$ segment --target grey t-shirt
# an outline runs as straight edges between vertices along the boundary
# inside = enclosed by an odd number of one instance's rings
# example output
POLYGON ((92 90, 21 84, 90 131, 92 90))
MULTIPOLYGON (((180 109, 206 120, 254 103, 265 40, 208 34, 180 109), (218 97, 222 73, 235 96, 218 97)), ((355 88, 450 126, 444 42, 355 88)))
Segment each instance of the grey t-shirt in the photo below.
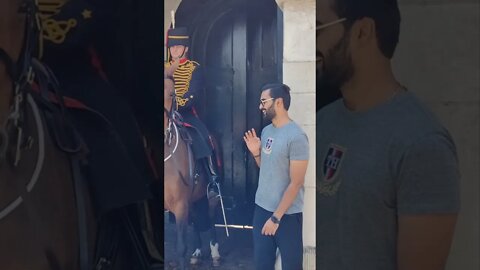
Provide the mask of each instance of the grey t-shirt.
MULTIPOLYGON (((290 182, 290 160, 308 160, 309 154, 308 140, 306 134, 295 122, 291 121, 280 128, 276 128, 271 124, 267 126, 262 130, 261 139, 262 145, 259 183, 255 199, 255 203, 266 210, 272 212, 276 210, 290 182)), ((286 214, 291 214, 298 213, 303 211, 304 192, 304 187, 302 187, 290 208, 287 210, 286 214)))
POLYGON ((343 100, 339 100, 327 106, 317 113, 317 157, 316 161, 317 177, 316 215, 317 233, 317 268, 324 270, 396 270, 397 220, 398 215, 411 214, 454 213, 459 212, 459 175, 455 145, 449 133, 421 103, 411 92, 403 92, 396 95, 392 100, 365 112, 358 113, 350 111, 344 106, 343 100))

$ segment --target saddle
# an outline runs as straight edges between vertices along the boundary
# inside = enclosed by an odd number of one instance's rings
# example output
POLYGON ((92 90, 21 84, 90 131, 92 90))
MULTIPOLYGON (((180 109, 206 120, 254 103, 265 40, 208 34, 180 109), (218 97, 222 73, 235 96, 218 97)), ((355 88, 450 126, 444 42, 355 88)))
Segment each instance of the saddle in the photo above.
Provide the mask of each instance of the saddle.
POLYGON ((184 130, 184 132, 188 134, 188 138, 191 138, 191 145, 195 159, 199 159, 211 156, 213 152, 213 147, 210 142, 210 135, 208 130, 203 122, 197 117, 193 115, 187 113, 183 115, 181 125, 184 130))
POLYGON ((180 112, 176 111, 174 111, 172 117, 173 121, 177 127, 178 128, 181 139, 191 146, 193 144, 193 140, 191 135, 191 131, 188 129, 193 127, 183 119, 183 117, 180 112))
POLYGON ((46 66, 42 64, 37 60, 33 60, 32 64, 35 74, 37 74, 37 81, 32 84, 31 94, 36 102, 40 105, 43 110, 49 130, 52 135, 54 141, 59 149, 68 154, 77 154, 82 151, 86 151, 85 144, 81 136, 70 120, 65 112, 66 108, 85 109, 89 109, 83 104, 75 100, 63 96, 58 87, 58 83, 52 71, 46 66))

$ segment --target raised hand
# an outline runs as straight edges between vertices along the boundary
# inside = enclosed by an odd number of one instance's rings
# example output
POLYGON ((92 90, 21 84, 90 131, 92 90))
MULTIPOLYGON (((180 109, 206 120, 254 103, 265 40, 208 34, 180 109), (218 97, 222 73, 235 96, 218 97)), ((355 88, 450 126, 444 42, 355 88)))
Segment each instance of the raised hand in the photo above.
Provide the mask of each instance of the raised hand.
POLYGON ((171 77, 173 77, 173 75, 175 71, 178 67, 179 65, 179 61, 178 59, 174 59, 173 61, 172 59, 171 65, 169 67, 165 67, 164 70, 164 78, 171 77))
POLYGON ((245 142, 247 147, 252 154, 252 155, 256 156, 260 154, 261 146, 261 141, 259 137, 257 135, 255 131, 256 130, 252 128, 252 129, 247 131, 244 136, 243 138, 245 142))

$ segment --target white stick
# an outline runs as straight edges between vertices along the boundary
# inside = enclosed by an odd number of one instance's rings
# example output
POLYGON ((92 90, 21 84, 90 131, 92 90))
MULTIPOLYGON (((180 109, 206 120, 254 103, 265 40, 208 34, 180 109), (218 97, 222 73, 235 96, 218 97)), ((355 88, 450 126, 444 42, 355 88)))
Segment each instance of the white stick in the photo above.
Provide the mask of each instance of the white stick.
MULTIPOLYGON (((220 199, 221 207, 222 212, 224 221, 224 226, 222 227, 225 227, 227 237, 229 237, 229 233, 228 229, 229 225, 227 224, 225 210, 223 202, 223 199, 219 183, 215 182, 213 182, 214 186, 215 184, 217 188, 219 194, 215 197, 217 197, 220 199)), ((207 186, 207 198, 209 198, 208 192, 209 188, 212 183, 209 183, 207 186)))
POLYGON ((226 216, 223 202, 223 198, 221 193, 219 184, 217 182, 217 187, 219 191, 220 200, 222 212, 225 225, 225 228, 227 237, 229 237, 228 225, 227 224, 226 216))
POLYGON ((175 11, 173 10, 171 10, 171 15, 172 25, 172 29, 176 28, 175 27, 175 11))
POLYGON ((215 227, 225 227, 239 229, 253 229, 253 227, 248 225, 229 225, 219 224, 215 224, 215 227))

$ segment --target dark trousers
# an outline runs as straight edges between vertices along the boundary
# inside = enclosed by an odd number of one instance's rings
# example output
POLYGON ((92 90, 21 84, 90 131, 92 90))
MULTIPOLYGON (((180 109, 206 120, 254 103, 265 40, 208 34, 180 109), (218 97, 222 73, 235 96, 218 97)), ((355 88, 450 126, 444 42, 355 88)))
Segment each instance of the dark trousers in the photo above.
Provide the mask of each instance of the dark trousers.
POLYGON ((303 252, 302 229, 303 217, 302 213, 298 213, 289 215, 284 215, 281 220, 280 225, 274 236, 266 236, 261 234, 262 229, 266 221, 270 218, 273 213, 266 210, 256 205, 254 213, 253 226, 254 256, 255 270, 273 270, 276 257, 276 249, 279 248, 281 256, 282 266, 282 270, 303 270, 303 252))

